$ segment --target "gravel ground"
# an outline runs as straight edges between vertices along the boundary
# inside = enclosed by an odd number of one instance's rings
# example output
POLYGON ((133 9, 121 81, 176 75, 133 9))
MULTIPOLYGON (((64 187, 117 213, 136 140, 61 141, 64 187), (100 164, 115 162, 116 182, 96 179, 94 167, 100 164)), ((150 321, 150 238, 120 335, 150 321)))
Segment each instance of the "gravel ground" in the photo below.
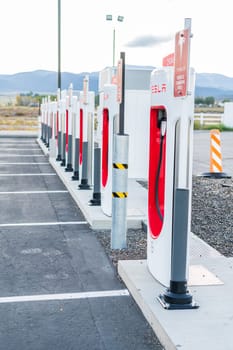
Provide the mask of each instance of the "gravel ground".
MULTIPOLYGON (((191 230, 194 233, 226 257, 233 257, 233 179, 211 179, 193 176, 192 207, 191 230)), ((100 231, 96 232, 98 238, 105 249, 107 254, 115 266, 117 265, 117 261, 127 259, 131 260, 146 259, 146 247, 147 241, 146 232, 142 229, 133 230, 129 229, 127 233, 127 248, 120 250, 112 250, 110 246, 110 231, 100 231)), ((139 182, 145 187, 147 186, 147 182, 139 182)))
POLYGON ((194 233, 226 257, 233 257, 233 179, 210 179, 198 177, 194 177, 193 180, 192 203, 192 214, 191 231, 194 233))

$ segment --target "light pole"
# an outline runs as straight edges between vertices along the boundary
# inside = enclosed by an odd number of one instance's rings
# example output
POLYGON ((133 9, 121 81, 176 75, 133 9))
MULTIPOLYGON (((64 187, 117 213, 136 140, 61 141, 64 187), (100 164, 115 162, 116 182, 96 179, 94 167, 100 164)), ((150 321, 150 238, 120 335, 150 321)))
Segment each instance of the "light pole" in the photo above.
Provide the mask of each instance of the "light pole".
MULTIPOLYGON (((113 68, 115 65, 115 26, 113 26, 113 68)), ((106 20, 109 21, 113 21, 113 16, 109 14, 107 15, 106 16, 106 20)), ((123 16, 117 16, 117 21, 119 22, 123 22, 124 18, 123 16)))
POLYGON ((58 82, 58 90, 59 88, 61 92, 61 0, 58 0, 58 78, 57 76, 58 82))

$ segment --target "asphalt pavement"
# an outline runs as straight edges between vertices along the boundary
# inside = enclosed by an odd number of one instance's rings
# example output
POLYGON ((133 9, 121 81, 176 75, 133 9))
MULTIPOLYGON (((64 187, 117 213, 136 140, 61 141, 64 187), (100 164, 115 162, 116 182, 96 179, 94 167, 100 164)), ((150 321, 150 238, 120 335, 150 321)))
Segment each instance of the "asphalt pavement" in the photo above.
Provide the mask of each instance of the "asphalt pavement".
POLYGON ((24 137, 20 135, 9 137, 0 137, 0 267, 0 350, 73 350, 131 350, 159 350, 163 348, 137 305, 125 286, 119 279, 111 263, 78 206, 50 164, 47 156, 41 151, 35 137, 24 137))
MULTIPOLYGON (((231 349, 230 340, 232 321, 231 304, 232 296, 232 259, 223 258, 193 236, 192 243, 195 247, 192 262, 199 266, 204 265, 207 269, 204 274, 211 273, 207 280, 217 275, 221 279, 195 288, 201 307, 196 313, 178 312, 168 313, 155 303, 155 296, 160 287, 147 274, 145 262, 120 262, 120 275, 125 277, 126 285, 120 281, 112 265, 95 235, 88 218, 97 213, 93 211, 90 216, 85 214, 87 198, 75 188, 69 188, 72 181, 66 179, 70 176, 43 153, 39 146, 35 134, 25 138, 22 133, 11 136, 0 134, 0 244, 1 248, 0 261, 0 350, 53 350, 80 349, 84 350, 163 349, 156 335, 161 339, 168 349, 183 347, 188 350, 199 348, 207 349, 209 344, 216 349, 226 347, 231 349), (143 312, 147 307, 147 315, 143 312), (81 209, 79 203, 84 203, 81 209)), ((197 175, 209 170, 209 155, 210 145, 208 132, 194 132, 193 174, 197 175)), ((221 133, 222 145, 223 171, 233 175, 233 133, 221 133)), ((140 221, 147 196, 131 201, 138 206, 130 209, 130 214, 140 221)))

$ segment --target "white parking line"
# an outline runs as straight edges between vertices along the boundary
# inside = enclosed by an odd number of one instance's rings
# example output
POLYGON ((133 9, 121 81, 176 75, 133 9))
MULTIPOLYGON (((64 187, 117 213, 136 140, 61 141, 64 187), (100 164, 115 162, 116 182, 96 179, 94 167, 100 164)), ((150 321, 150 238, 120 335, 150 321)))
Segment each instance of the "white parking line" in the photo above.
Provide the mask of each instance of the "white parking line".
POLYGON ((36 174, 31 173, 28 173, 24 174, 0 174, 0 177, 4 177, 15 176, 13 177, 19 176, 23 176, 21 177, 28 176, 54 176, 58 174, 54 173, 34 173, 36 174))
POLYGON ((0 227, 12 227, 35 226, 50 226, 67 225, 87 225, 87 221, 57 221, 55 222, 27 222, 12 224, 0 224, 0 227))
POLYGON ((40 152, 38 151, 42 152, 41 151, 38 147, 24 148, 4 148, 0 146, 0 150, 3 151, 36 151, 40 152))
POLYGON ((15 227, 34 226, 49 226, 66 225, 86 225, 87 223, 87 221, 71 221, 65 222, 59 221, 61 222, 52 222, 34 223, 24 223, 4 224, 0 224, 0 227, 15 227))
POLYGON ((44 154, 40 155, 42 154, 30 154, 32 155, 25 154, 27 155, 19 154, 1 154, 0 152, 0 158, 11 157, 45 157, 45 155, 44 154))
POLYGON ((116 297, 125 296, 129 296, 129 293, 127 289, 122 289, 124 290, 117 290, 101 291, 85 292, 75 293, 55 294, 33 295, 6 297, 0 297, 0 303, 13 303, 43 301, 65 300, 71 300, 96 298, 116 297))
MULTIPOLYGON (((6 139, 8 138, 1 138, 2 142, 1 140, 0 144, 4 144, 2 145, 7 144, 29 144, 36 145, 36 139, 35 142, 34 140, 30 140, 26 141, 25 140, 21 141, 19 139, 16 141, 7 141, 6 139)), ((9 140, 9 138, 7 139, 9 140)))
POLYGON ((49 190, 45 191, 11 191, 7 192, 9 191, 0 192, 0 195, 11 194, 38 194, 55 193, 68 193, 68 191, 66 190, 49 190))
POLYGON ((49 162, 0 162, 0 165, 45 165, 45 164, 49 165, 49 162))
POLYGON ((0 142, 0 146, 3 145, 1 146, 12 145, 18 145, 23 146, 21 145, 31 146, 29 145, 36 147, 36 143, 32 142, 0 142))

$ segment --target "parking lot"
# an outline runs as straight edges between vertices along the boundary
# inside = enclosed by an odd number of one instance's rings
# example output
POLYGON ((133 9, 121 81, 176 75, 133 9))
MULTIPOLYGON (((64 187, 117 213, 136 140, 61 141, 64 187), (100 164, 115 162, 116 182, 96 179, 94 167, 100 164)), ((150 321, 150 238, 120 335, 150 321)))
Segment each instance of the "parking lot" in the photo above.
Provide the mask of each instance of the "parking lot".
POLYGON ((78 207, 40 149, 35 138, 5 138, 0 138, 0 243, 1 247, 0 262, 0 350, 82 349, 95 350, 144 349, 163 349, 144 317, 123 283, 120 282, 112 265, 78 207))

